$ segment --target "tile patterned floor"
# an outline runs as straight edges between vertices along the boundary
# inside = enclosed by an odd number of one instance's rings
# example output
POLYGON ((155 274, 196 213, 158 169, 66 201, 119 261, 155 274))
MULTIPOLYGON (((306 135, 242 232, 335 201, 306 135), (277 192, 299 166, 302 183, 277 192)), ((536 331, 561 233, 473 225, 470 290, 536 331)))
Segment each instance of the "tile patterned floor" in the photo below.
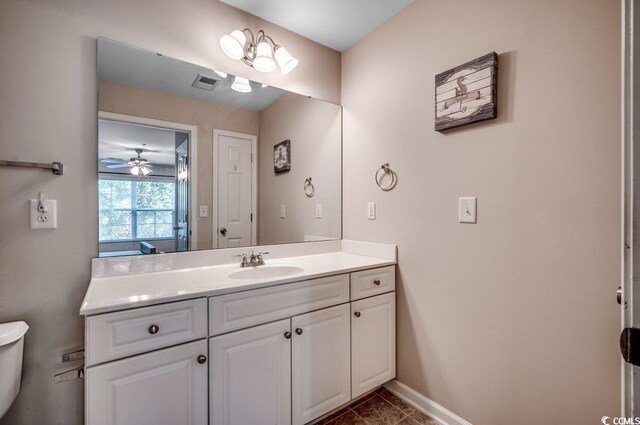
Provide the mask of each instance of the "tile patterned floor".
POLYGON ((318 422, 317 425, 438 425, 436 421, 409 405, 382 387, 374 392, 370 394, 324 419, 318 422))

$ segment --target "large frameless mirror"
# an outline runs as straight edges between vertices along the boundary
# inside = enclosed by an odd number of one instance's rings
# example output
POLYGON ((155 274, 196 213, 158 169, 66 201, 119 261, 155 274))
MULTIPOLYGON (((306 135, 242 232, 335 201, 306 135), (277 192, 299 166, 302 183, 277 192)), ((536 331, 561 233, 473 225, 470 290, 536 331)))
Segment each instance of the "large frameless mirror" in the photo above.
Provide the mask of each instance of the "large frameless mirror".
POLYGON ((341 199, 342 111, 340 106, 248 80, 103 38, 98 38, 98 140, 99 256, 130 255, 337 239, 341 238, 341 199))

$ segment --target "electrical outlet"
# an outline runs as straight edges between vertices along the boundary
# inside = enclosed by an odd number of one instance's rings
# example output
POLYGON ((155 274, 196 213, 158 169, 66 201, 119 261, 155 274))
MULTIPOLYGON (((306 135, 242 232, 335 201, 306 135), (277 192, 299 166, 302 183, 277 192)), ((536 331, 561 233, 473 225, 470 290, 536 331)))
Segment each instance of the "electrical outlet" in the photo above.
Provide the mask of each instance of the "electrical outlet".
POLYGON ((57 228, 57 200, 43 199, 39 200, 31 199, 29 203, 30 215, 30 229, 53 229, 57 228))
POLYGON ((376 218, 376 203, 374 202, 369 202, 367 205, 367 216, 368 220, 375 220, 376 218))
POLYGON ((208 217, 208 205, 200 205, 199 208, 199 216, 200 218, 204 218, 208 217))
POLYGON ((320 204, 316 204, 316 217, 317 219, 321 219, 322 217, 322 205, 320 204))
POLYGON ((460 197, 459 200, 459 223, 477 223, 477 217, 476 213, 477 209, 477 197, 460 197))
POLYGON ((286 207, 285 205, 281 205, 280 208, 280 218, 283 219, 286 217, 286 207))

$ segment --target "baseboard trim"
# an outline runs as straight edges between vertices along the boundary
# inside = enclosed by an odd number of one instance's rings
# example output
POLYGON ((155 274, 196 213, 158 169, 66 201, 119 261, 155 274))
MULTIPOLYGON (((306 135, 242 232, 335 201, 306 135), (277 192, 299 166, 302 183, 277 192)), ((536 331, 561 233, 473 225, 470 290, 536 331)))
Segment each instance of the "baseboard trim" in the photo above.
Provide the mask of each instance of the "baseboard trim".
POLYGON ((431 417, 442 425, 472 425, 471 423, 457 415, 430 399, 419 393, 405 384, 397 380, 393 380, 383 385, 385 388, 409 404, 431 417))

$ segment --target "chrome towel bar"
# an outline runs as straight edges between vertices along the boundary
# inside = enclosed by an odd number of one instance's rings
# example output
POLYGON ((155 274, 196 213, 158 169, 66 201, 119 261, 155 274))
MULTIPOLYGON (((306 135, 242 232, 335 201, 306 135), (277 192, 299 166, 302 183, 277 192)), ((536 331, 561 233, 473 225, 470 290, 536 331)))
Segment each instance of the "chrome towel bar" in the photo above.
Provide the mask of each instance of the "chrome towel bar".
POLYGON ((0 160, 0 166, 22 167, 31 168, 38 168, 43 169, 52 170, 54 175, 63 175, 63 162, 43 163, 29 162, 0 160))

